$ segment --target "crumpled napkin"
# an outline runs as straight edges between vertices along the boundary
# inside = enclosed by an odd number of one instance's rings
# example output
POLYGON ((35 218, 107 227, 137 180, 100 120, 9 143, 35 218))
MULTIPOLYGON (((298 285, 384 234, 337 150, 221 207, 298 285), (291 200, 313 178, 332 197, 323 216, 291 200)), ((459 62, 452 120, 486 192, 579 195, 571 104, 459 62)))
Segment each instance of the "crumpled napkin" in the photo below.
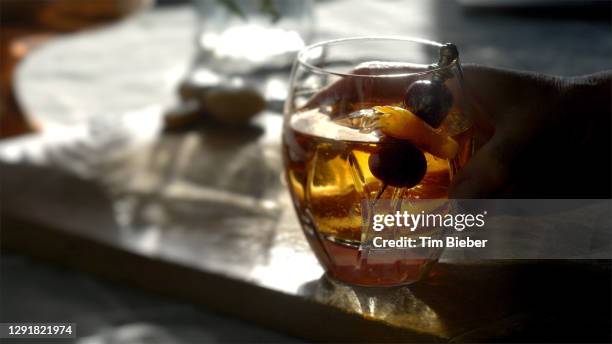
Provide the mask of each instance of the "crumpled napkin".
POLYGON ((155 140, 161 130, 162 122, 162 113, 159 107, 150 107, 121 115, 98 117, 91 118, 87 123, 69 127, 59 127, 43 132, 0 142, 0 161, 6 163, 53 167, 86 178, 92 178, 99 174, 101 165, 125 155, 155 140))

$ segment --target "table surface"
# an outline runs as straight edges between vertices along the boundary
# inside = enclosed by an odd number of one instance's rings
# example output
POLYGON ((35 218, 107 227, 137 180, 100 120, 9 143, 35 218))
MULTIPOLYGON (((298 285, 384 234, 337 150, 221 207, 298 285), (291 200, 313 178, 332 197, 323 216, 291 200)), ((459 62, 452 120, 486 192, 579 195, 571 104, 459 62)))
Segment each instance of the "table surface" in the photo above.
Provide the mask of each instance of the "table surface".
MULTIPOLYGON (((255 124, 241 133, 209 125, 187 133, 157 136, 162 109, 173 102, 175 88, 188 67, 192 52, 193 17, 186 7, 153 11, 111 27, 55 40, 29 57, 19 69, 17 90, 27 112, 47 129, 43 134, 1 143, 0 159, 12 165, 3 165, 2 212, 2 247, 32 254, 149 290, 194 302, 302 337, 317 340, 365 340, 468 341, 510 338, 515 334, 556 333, 553 338, 573 338, 571 328, 586 326, 594 338, 605 338, 610 315, 609 305, 609 264, 586 262, 569 264, 558 262, 513 264, 464 265, 449 262, 439 265, 430 281, 409 288, 375 289, 349 287, 328 281, 307 246, 277 173, 280 169, 279 144, 281 117, 269 111, 260 116, 255 124), (92 120, 99 124, 100 117, 120 126, 119 138, 130 138, 128 146, 113 147, 114 142, 96 141, 91 132, 92 120), (558 285, 575 289, 572 297, 565 297, 558 285), (591 281, 588 291, 581 281, 591 281), (95 57, 96 64, 82 62, 95 57), (238 183, 258 179, 261 183, 238 183), (521 281, 534 281, 536 285, 526 285, 521 281), (561 323, 569 330, 558 330, 561 323)), ((464 61, 566 75, 582 74, 610 68, 612 45, 607 24, 569 20, 554 22, 532 18, 467 16, 451 1, 405 1, 381 6, 376 2, 332 1, 317 5, 317 30, 319 39, 368 34, 407 35, 458 43, 464 61)))
MULTIPOLYGON (((193 214, 199 211, 207 212, 210 208, 205 199, 184 199, 185 194, 140 193, 132 206, 139 210, 133 214, 142 227, 120 225, 118 220, 117 202, 103 185, 52 169, 18 165, 3 165, 3 187, 0 200, 3 204, 1 241, 4 248, 75 268, 125 284, 200 305, 302 338, 320 341, 339 341, 412 342, 517 340, 539 338, 555 341, 608 340, 610 319, 610 261, 584 261, 492 262, 485 264, 463 264, 449 260, 436 266, 427 281, 407 287, 387 288, 363 288, 338 284, 325 278, 308 248, 291 211, 284 211, 273 227, 258 215, 238 214, 237 218, 221 217, 220 223, 193 214), (181 218, 156 227, 165 215, 181 218), (228 227, 230 221, 236 221, 241 225, 228 227), (35 178, 42 174, 46 177, 35 182, 35 178), (154 221, 146 216, 160 217, 154 221)), ((24 264, 18 260, 3 271, 8 277, 13 265, 15 278, 28 280, 23 271, 24 264)), ((91 321, 86 319, 82 330, 85 336, 98 332, 91 321)), ((164 327, 164 320, 146 318, 167 331, 177 331, 172 322, 164 327)), ((107 323, 127 321, 129 317, 100 313, 108 318, 107 323)), ((132 309, 132 304, 114 304, 120 315, 132 309)), ((43 298, 57 293, 44 292, 42 302, 52 305, 57 301, 43 298)), ((71 319, 78 319, 79 309, 64 315, 71 319)), ((73 273, 63 272, 58 279, 73 278, 73 273)), ((263 335, 256 330, 248 329, 245 334, 263 335)), ((126 293, 120 290, 109 293, 115 297, 126 293)), ((45 274, 28 277, 44 281, 45 274)), ((179 306, 179 314, 192 314, 179 306)), ((32 313, 17 312, 17 316, 26 317, 32 313)), ((234 212, 240 209, 223 203, 234 212)), ((41 269, 35 264, 31 264, 33 270, 41 269)), ((45 286, 59 283, 51 280, 45 286)), ((161 310, 152 305, 152 312, 161 310)), ((10 303, 3 293, 4 303, 10 303)))

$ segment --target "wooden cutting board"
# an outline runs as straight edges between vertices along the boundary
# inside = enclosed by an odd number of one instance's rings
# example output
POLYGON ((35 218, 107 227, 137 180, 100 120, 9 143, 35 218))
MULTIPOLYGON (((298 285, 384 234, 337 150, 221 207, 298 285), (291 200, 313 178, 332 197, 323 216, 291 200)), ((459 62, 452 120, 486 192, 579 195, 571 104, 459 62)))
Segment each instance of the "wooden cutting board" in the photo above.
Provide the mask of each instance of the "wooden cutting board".
MULTIPOLYGON (((148 229, 149 233, 133 233, 117 221, 117 198, 99 181, 82 179, 48 168, 2 165, 1 247, 95 274, 120 283, 175 297, 313 341, 340 342, 541 341, 610 341, 610 261, 565 261, 485 262, 478 264, 460 264, 449 262, 438 264, 428 279, 412 286, 392 288, 364 288, 341 285, 326 279, 307 246, 284 193, 280 194, 279 216, 274 221, 262 220, 260 215, 246 215, 230 229, 229 222, 211 222, 204 217, 193 227, 178 226, 182 221, 167 221, 165 227, 148 229)), ((167 198, 172 202, 186 202, 195 208, 207 206, 201 199, 182 200, 167 198)), ((159 193, 154 197, 163 198, 177 195, 159 193)), ((151 195, 145 202, 157 204, 151 195)))

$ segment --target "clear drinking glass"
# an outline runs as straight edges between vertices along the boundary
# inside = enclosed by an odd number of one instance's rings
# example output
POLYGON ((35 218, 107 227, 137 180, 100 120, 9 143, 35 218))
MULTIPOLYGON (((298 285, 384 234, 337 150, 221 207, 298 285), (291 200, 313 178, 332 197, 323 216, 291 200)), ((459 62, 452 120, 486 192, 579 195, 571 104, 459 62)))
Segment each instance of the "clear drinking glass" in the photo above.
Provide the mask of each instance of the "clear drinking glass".
MULTIPOLYGON (((468 160, 472 152, 472 122, 465 112, 462 87, 462 78, 457 49, 454 45, 415 39, 380 37, 365 37, 329 41, 306 47, 299 53, 292 72, 289 96, 286 101, 283 134, 283 149, 286 179, 303 230, 314 252, 330 277, 350 284, 370 286, 386 286, 412 283, 422 278, 442 252, 442 248, 424 248, 414 255, 407 250, 390 250, 374 255, 365 242, 372 234, 367 218, 374 212, 372 204, 390 203, 393 209, 403 209, 412 202, 413 209, 427 209, 415 202, 423 200, 447 200, 448 187, 453 176, 468 160)), ((432 237, 443 236, 442 229, 427 229, 432 237)))
POLYGON ((196 72, 208 75, 208 79, 254 76, 251 74, 267 74, 290 66, 297 53, 311 37, 313 24, 313 0, 296 1, 274 0, 193 0, 198 17, 197 42, 198 51, 195 63, 196 72))

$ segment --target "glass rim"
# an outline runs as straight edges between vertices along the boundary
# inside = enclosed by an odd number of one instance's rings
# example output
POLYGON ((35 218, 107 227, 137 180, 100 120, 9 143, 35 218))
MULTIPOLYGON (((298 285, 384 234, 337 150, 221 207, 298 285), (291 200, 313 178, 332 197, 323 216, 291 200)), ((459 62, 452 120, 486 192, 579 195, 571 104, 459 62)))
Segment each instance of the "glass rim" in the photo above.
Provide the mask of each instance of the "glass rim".
MULTIPOLYGON (((327 40, 312 44, 302 48, 297 55, 296 61, 311 71, 321 74, 335 75, 341 77, 364 78, 386 78, 405 77, 427 75, 432 73, 451 69, 458 65, 458 58, 454 59, 450 64, 446 66, 429 69, 419 72, 394 73, 388 74, 361 74, 338 72, 332 71, 328 69, 315 66, 306 60, 305 55, 313 49, 325 46, 330 46, 348 42, 363 41, 392 41, 411 42, 436 47, 442 47, 444 44, 434 41, 415 37, 395 36, 355 36, 344 38, 327 40)), ((431 65, 419 64, 412 64, 415 65, 426 67, 431 65)), ((405 65, 411 65, 407 61, 405 65)))

